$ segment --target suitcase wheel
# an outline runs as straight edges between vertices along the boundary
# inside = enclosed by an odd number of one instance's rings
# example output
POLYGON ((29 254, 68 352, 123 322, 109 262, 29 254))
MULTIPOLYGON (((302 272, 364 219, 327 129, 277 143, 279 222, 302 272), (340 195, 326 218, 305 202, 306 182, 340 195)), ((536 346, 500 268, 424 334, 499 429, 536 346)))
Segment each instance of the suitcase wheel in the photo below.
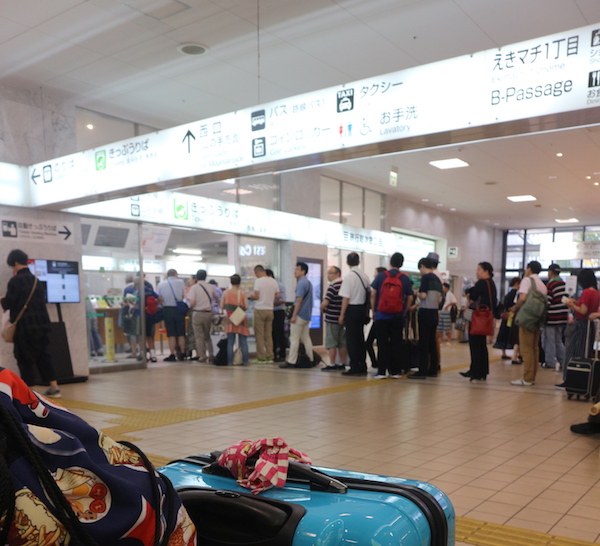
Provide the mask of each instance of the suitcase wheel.
POLYGON ((577 401, 578 400, 580 399, 580 395, 578 394, 576 397, 577 401))
POLYGON ((568 395, 568 400, 571 400, 573 395, 570 393, 568 395))
POLYGON ((590 398, 590 395, 586 395, 585 397, 585 401, 588 402, 590 398))

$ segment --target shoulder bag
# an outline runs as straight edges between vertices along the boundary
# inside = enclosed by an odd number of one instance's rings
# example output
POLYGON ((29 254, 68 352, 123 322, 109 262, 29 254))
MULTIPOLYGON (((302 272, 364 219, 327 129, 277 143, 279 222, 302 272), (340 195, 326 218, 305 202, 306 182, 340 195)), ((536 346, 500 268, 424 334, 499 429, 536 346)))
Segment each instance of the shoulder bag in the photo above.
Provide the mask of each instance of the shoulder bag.
POLYGON ((240 293, 238 288, 238 301, 237 306, 233 312, 229 315, 228 319, 233 325, 238 326, 243 322, 246 317, 246 313, 244 309, 240 304, 240 293))
POLYGON ((355 269, 353 271, 358 277, 366 293, 366 299, 364 305, 365 309, 365 313, 364 324, 369 324, 371 319, 370 314, 371 305, 370 298, 370 291, 368 287, 364 283, 359 273, 355 269))
POLYGON ((1 334, 3 339, 8 343, 13 343, 17 324, 20 319, 27 308, 33 294, 36 288, 38 281, 37 277, 35 277, 33 286, 31 291, 23 307, 20 311, 14 323, 12 323, 8 319, 3 325, 1 334))
POLYGON ((540 328, 543 322, 547 308, 547 296, 536 288, 534 279, 530 279, 530 288, 525 301, 518 311, 515 318, 515 323, 518 327, 523 328, 529 331, 534 331, 540 328))
POLYGON ((177 300, 177 298, 175 294, 171 284, 167 278, 167 281, 170 287, 176 302, 176 307, 178 312, 183 315, 187 315, 189 308, 187 304, 183 301, 181 300, 177 300))
MULTIPOLYGON (((494 319, 491 307, 486 305, 480 305, 475 309, 473 311, 471 319, 470 335, 479 335, 488 336, 493 334, 494 327, 493 323, 494 319)), ((493 304, 490 285, 490 281, 486 279, 489 295, 490 304, 493 304)))

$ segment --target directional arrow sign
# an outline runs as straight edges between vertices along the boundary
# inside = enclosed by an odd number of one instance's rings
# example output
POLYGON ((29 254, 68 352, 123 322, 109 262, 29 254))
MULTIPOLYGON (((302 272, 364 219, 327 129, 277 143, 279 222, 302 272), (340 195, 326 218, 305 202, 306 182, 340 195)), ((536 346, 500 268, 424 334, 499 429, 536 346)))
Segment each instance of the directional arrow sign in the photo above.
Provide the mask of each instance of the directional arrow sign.
POLYGON ((65 241, 69 238, 72 233, 68 228, 67 226, 63 225, 64 231, 58 231, 59 234, 61 234, 65 235, 64 239, 65 241))
POLYGON ((190 130, 188 130, 182 141, 183 143, 187 138, 188 149, 188 153, 192 152, 191 151, 190 146, 191 148, 191 139, 192 139, 196 140, 194 135, 193 134, 190 130))
POLYGON ((31 179, 37 186, 37 178, 41 177, 40 176, 40 175, 36 173, 36 168, 34 167, 31 177, 31 179))

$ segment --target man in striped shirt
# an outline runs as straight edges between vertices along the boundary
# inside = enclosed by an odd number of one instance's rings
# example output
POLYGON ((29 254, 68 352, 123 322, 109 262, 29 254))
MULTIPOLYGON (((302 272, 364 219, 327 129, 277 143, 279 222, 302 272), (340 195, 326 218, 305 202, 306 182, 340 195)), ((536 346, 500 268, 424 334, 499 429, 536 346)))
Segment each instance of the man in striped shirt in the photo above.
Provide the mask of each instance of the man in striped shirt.
POLYGON ((326 348, 328 349, 330 364, 321 370, 325 371, 344 370, 347 358, 345 327, 338 323, 342 305, 342 297, 338 295, 342 284, 341 271, 337 266, 331 266, 327 272, 327 277, 330 284, 321 305, 321 309, 324 313, 324 320, 326 324, 326 348), (339 351, 340 362, 336 365, 336 353, 339 351))
POLYGON ((564 359, 565 351, 565 347, 563 341, 564 330, 568 319, 568 307, 562 302, 562 298, 567 295, 565 288, 565 283, 560 277, 561 269, 558 264, 551 264, 548 269, 547 298, 548 296, 547 323, 544 329, 543 342, 543 346, 545 354, 545 361, 542 365, 543 368, 555 369, 557 361, 560 367, 564 359))

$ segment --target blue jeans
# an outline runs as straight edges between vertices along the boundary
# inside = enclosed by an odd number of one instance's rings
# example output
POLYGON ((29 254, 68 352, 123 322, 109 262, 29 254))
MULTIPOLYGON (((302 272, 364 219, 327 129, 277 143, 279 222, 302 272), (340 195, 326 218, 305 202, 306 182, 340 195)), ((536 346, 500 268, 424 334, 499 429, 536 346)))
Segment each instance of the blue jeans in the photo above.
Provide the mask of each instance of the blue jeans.
POLYGON ((247 341, 247 337, 243 335, 239 334, 231 333, 227 333, 227 357, 228 365, 232 365, 233 361, 235 338, 238 334, 239 341, 239 345, 241 349, 242 353, 243 364, 245 365, 249 363, 249 357, 247 341))
POLYGON ((545 353, 545 363, 550 366, 554 367, 557 361, 562 365, 564 360, 565 352, 565 347, 562 340, 565 327, 564 323, 563 325, 550 326, 546 325, 544 328, 543 339, 543 346, 545 353))

